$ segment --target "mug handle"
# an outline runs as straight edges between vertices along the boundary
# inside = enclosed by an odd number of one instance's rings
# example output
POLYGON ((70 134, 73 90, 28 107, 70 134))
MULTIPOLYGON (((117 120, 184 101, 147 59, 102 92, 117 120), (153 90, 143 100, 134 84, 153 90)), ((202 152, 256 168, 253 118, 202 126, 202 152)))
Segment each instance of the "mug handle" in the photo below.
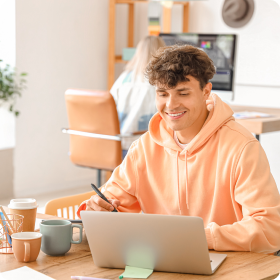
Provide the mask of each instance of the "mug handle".
POLYGON ((24 256, 24 262, 28 262, 30 259, 30 243, 28 242, 24 242, 25 249, 24 256))
POLYGON ((72 225, 72 234, 71 243, 76 244, 78 244, 82 242, 82 235, 83 227, 80 225, 73 225, 72 223, 71 227, 72 225), (73 228, 76 227, 80 229, 80 237, 78 241, 74 241, 73 238, 73 228))

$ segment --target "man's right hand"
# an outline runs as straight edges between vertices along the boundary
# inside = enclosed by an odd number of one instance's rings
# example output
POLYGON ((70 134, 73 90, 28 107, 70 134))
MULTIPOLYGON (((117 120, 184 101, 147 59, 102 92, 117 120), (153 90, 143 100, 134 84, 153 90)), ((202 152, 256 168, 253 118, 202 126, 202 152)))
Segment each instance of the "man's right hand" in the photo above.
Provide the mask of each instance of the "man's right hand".
POLYGON ((108 203, 98 196, 99 195, 93 195, 86 203, 86 211, 106 211, 111 212, 114 210, 114 206, 117 209, 120 205, 120 201, 115 199, 108 199, 108 200, 111 204, 108 203))

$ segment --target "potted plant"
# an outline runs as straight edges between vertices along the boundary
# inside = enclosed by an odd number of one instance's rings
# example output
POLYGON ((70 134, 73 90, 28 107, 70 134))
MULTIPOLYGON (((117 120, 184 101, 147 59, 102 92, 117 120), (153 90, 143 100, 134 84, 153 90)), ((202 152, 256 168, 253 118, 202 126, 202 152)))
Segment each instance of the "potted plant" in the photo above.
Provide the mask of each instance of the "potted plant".
POLYGON ((15 69, 11 67, 11 66, 7 64, 2 67, 3 60, 0 60, 0 108, 4 103, 8 103, 9 111, 13 113, 16 116, 18 116, 20 112, 14 108, 16 101, 17 97, 20 97, 22 94, 22 92, 25 87, 26 82, 25 77, 28 73, 21 73, 18 75, 15 69))

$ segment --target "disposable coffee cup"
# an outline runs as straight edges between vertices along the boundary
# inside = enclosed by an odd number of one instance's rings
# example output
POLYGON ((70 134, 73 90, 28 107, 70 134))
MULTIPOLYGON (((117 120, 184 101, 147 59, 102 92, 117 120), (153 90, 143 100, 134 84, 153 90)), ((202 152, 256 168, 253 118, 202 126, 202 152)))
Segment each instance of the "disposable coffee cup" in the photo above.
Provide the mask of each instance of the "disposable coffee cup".
POLYGON ((14 199, 10 200, 10 204, 8 206, 10 215, 11 214, 18 214, 24 216, 23 223, 23 232, 33 232, 35 228, 36 217, 37 209, 38 205, 35 199, 29 198, 25 198, 21 199, 14 199))

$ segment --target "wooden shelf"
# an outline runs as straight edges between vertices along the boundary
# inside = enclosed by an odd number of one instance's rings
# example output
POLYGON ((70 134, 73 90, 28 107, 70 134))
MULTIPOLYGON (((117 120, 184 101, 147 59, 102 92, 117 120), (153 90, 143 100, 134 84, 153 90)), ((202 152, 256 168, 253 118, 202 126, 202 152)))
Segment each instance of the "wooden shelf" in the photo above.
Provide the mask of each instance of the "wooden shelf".
POLYGON ((122 56, 120 55, 116 55, 115 58, 115 63, 126 63, 129 61, 122 60, 122 56))
MULTIPOLYGON (((127 63, 127 61, 123 61, 121 55, 115 55, 115 30, 116 8, 117 4, 128 4, 128 22, 127 47, 131 48, 135 46, 133 45, 134 39, 134 4, 139 3, 148 3, 148 0, 109 0, 109 22, 108 57, 108 80, 107 82, 108 90, 110 90, 115 80, 115 63, 127 63)), ((183 20, 182 24, 184 33, 188 32, 189 24, 188 25, 189 13, 189 2, 174 1, 174 4, 183 5, 183 20)), ((163 6, 163 33, 170 33, 171 29, 171 9, 163 6)))
POLYGON ((146 3, 149 1, 145 0, 116 0, 116 4, 127 4, 142 3, 146 3))
MULTIPOLYGON (((128 4, 143 3, 152 2, 148 0, 116 0, 116 4, 128 4)), ((173 4, 184 5, 186 5, 190 2, 186 1, 174 1, 173 4)))

